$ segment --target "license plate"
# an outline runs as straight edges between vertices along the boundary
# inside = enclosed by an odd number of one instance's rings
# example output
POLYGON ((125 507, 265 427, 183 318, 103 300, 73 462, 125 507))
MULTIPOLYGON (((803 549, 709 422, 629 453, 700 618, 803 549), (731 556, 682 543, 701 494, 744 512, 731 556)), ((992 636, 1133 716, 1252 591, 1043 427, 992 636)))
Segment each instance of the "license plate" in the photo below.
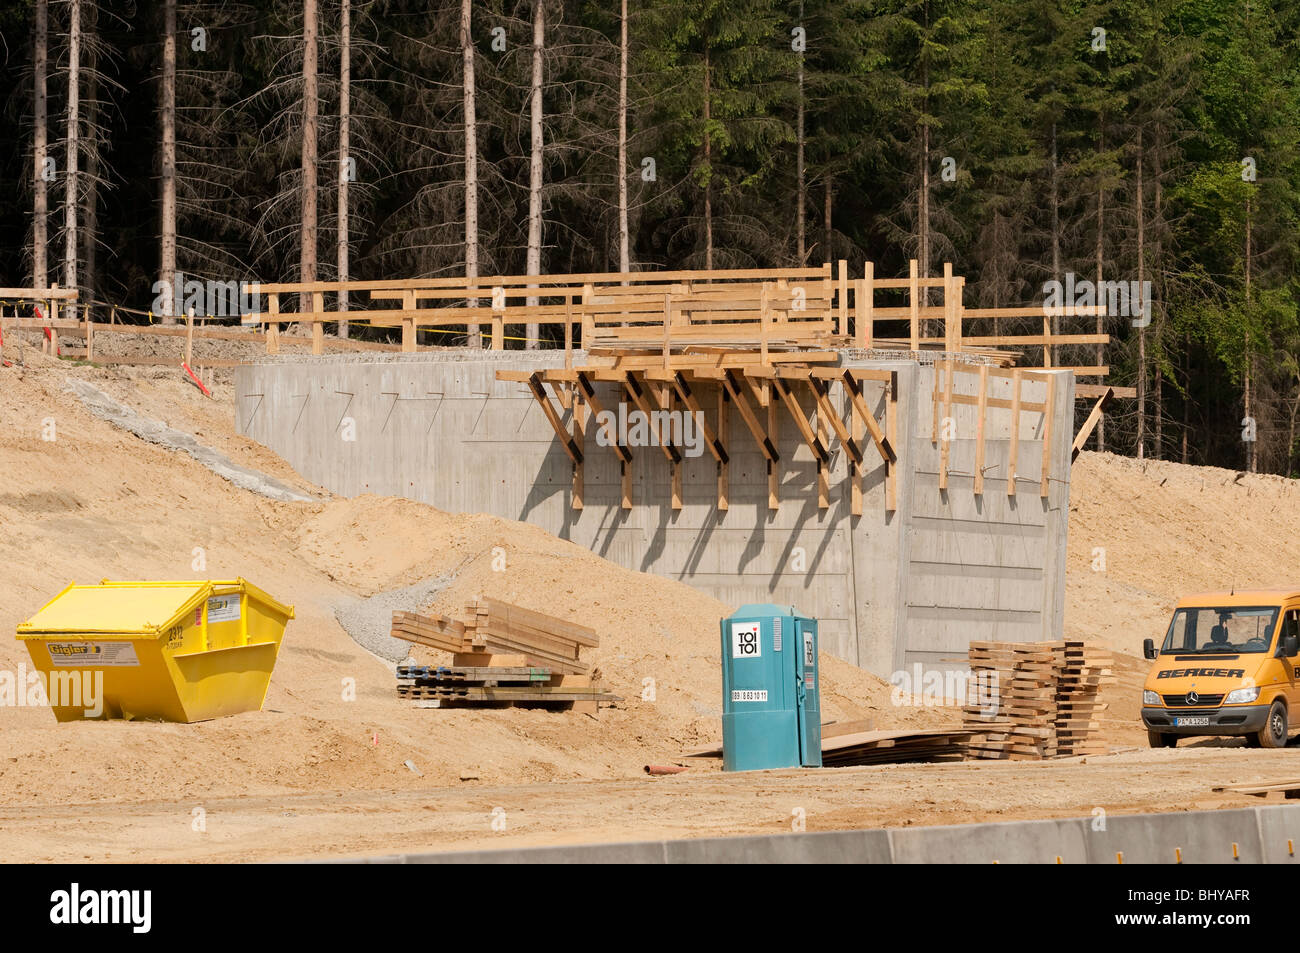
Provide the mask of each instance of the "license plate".
POLYGON ((1202 716, 1200 717, 1176 717, 1174 721, 1175 727, 1186 727, 1209 726, 1209 718, 1202 716))

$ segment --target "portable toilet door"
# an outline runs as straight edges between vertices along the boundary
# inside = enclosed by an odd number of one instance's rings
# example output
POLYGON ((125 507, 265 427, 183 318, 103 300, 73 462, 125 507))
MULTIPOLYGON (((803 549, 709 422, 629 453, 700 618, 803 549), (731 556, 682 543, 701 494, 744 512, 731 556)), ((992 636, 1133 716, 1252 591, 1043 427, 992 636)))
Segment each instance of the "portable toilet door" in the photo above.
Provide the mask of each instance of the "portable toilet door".
POLYGON ((797 697, 800 755, 801 764, 806 767, 821 767, 821 750, 818 656, 817 620, 796 617, 795 623, 797 651, 791 653, 796 670, 797 697))

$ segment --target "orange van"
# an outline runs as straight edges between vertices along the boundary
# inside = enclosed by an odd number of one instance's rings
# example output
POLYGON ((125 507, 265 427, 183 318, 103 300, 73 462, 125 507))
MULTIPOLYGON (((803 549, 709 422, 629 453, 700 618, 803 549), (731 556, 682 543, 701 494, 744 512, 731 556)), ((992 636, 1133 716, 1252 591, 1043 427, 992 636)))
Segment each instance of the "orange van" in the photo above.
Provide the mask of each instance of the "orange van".
POLYGON ((1159 650, 1152 639, 1145 640, 1144 656, 1154 662, 1145 682, 1141 714, 1152 747, 1174 747, 1181 736, 1244 736, 1249 746, 1285 747, 1290 733, 1300 728, 1300 588, 1209 593, 1185 597, 1178 604, 1159 650))

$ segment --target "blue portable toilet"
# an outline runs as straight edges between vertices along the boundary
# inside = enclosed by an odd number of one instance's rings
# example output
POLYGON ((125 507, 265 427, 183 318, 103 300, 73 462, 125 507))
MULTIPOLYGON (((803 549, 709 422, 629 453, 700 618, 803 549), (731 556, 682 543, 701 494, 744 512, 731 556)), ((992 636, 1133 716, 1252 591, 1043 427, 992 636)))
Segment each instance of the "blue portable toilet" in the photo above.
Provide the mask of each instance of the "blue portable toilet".
POLYGON ((817 621, 797 614, 793 608, 766 604, 747 604, 721 622, 724 769, 729 771, 821 766, 821 752, 817 621))

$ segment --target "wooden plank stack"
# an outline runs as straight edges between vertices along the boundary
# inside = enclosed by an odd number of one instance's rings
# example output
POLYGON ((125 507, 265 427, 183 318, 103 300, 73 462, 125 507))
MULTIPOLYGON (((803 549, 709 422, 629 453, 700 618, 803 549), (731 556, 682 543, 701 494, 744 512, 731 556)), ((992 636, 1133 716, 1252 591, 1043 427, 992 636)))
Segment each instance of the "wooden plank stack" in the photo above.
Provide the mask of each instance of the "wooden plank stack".
POLYGON ((1059 756, 1068 756, 1106 753, 1108 746, 1099 737, 1101 714, 1108 706, 1099 700, 1101 688, 1112 680, 1113 654, 1088 646, 1083 641, 1066 641, 1064 645, 1065 662, 1059 680, 1057 730, 1059 756))
POLYGON ((973 686, 984 685, 983 698, 968 698, 964 711, 964 725, 983 731, 970 737, 967 748, 971 758, 1011 760, 1035 760, 1106 752, 1107 746, 1098 736, 1100 712, 1105 709, 1097 694, 1110 675, 1110 654, 1087 648, 1082 641, 1029 643, 971 642, 968 656, 973 686))
POLYGON ((589 665, 580 658, 582 648, 599 646, 599 636, 590 628, 495 599, 479 598, 467 604, 464 619, 405 611, 394 612, 391 636, 453 654, 451 667, 403 666, 398 669, 398 694, 411 700, 419 707, 445 707, 468 704, 489 705, 519 703, 560 705, 594 713, 599 703, 622 700, 601 690, 588 674, 589 665))
POLYGON ((822 762, 825 767, 915 762, 936 762, 965 760, 965 744, 971 736, 979 733, 983 729, 956 728, 868 731, 825 737, 822 741, 822 762))
POLYGON ((404 665, 397 668, 398 696, 425 708, 507 706, 516 704, 573 706, 578 703, 587 703, 592 710, 602 702, 610 703, 621 698, 603 691, 586 676, 564 676, 539 667, 503 664, 487 666, 430 666, 404 665))

